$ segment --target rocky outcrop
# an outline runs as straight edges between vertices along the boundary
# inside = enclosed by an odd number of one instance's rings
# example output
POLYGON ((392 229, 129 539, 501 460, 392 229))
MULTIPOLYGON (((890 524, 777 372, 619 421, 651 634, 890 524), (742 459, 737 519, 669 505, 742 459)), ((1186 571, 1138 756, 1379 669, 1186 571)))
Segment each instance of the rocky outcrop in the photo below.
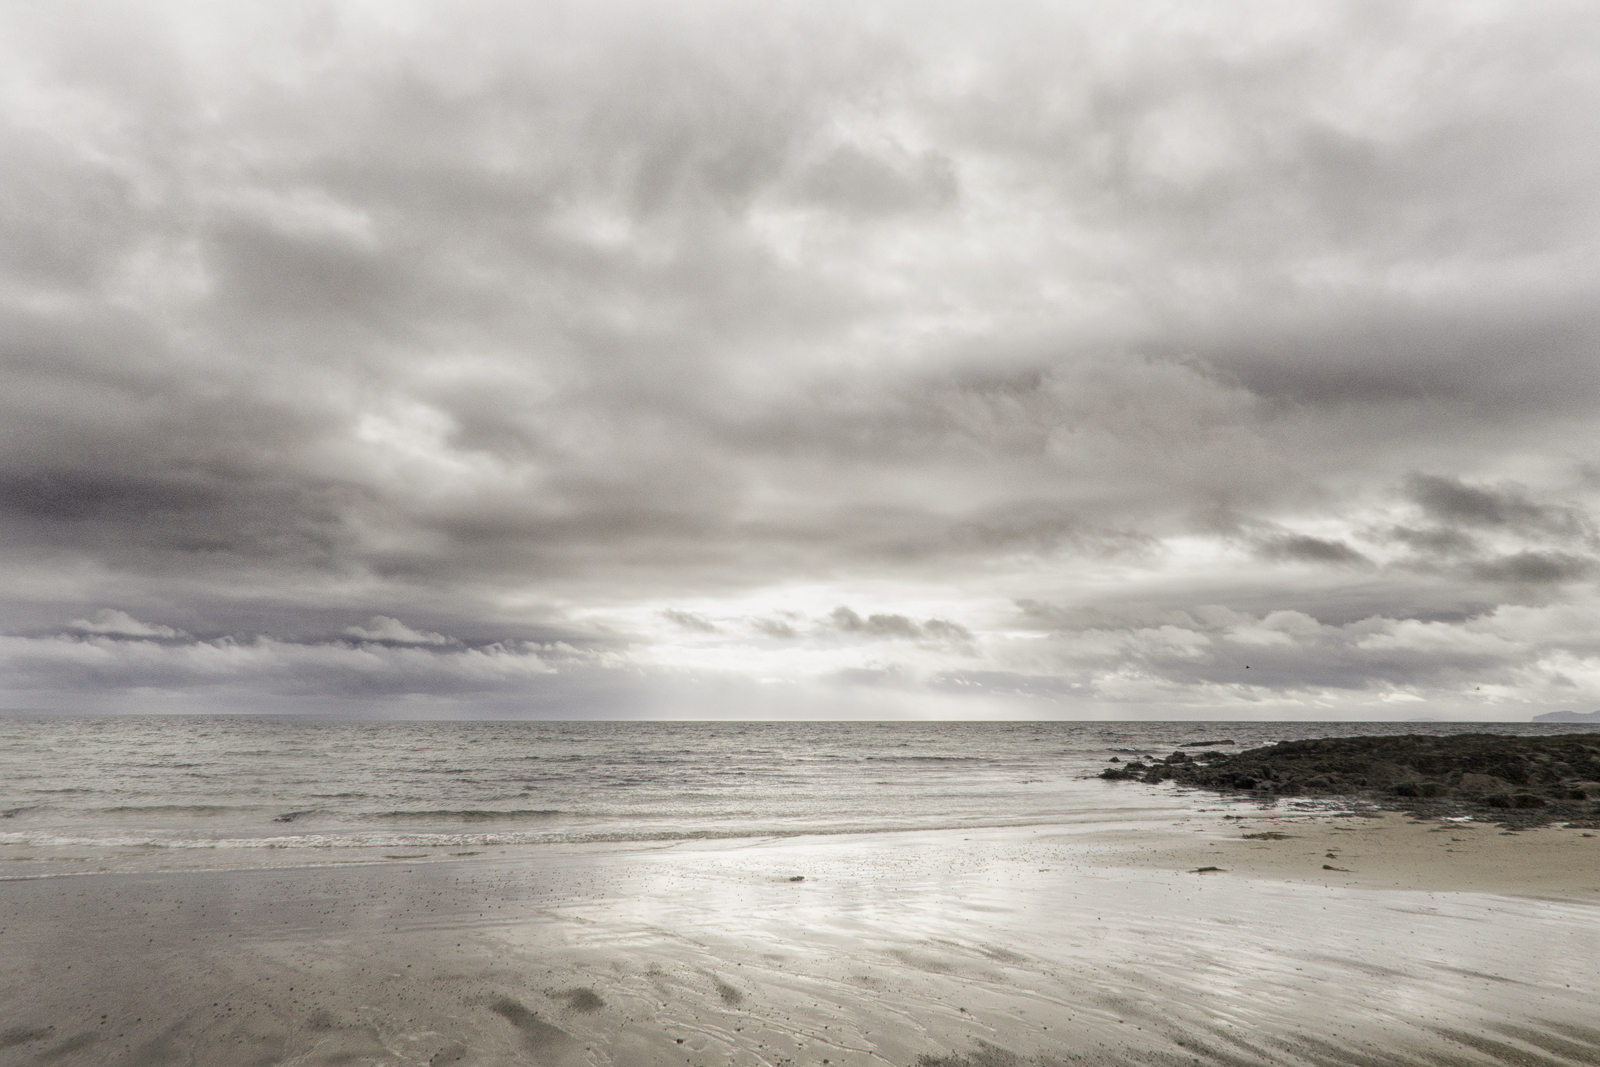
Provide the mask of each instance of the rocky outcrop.
POLYGON ((1542 737, 1513 737, 1485 734, 1344 737, 1285 742, 1233 754, 1211 751, 1193 755, 1181 749, 1156 762, 1133 761, 1106 768, 1101 778, 1156 783, 1171 781, 1182 785, 1257 796, 1359 796, 1387 807, 1440 815, 1458 811, 1486 814, 1510 825, 1535 825, 1556 820, 1593 820, 1600 816, 1600 733, 1579 733, 1542 737))

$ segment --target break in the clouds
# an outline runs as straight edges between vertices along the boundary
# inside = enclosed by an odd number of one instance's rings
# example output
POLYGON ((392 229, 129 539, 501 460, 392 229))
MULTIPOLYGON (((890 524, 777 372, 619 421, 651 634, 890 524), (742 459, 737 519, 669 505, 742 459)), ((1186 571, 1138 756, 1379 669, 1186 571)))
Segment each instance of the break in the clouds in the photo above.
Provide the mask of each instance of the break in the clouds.
POLYGON ((0 671, 6 707, 51 710, 275 710, 375 714, 598 716, 1522 717, 1600 705, 1600 270, 1600 9, 1580 3, 1167 3, 631 2, 60 2, 0 4, 0 671))

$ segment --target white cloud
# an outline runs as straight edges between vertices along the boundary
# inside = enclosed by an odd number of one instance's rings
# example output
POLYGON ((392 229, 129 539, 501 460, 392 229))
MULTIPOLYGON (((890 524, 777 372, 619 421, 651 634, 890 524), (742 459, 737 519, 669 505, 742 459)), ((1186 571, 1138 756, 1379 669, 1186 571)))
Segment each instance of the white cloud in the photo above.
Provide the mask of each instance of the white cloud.
POLYGON ((188 636, 181 631, 164 625, 144 623, 118 609, 101 609, 93 614, 90 619, 75 619, 68 624, 69 628, 88 633, 141 638, 175 638, 188 636))
POLYGON ((342 633, 366 641, 421 645, 443 645, 455 643, 453 639, 437 633, 416 630, 393 618, 385 616, 374 616, 367 627, 353 626, 346 627, 342 633))

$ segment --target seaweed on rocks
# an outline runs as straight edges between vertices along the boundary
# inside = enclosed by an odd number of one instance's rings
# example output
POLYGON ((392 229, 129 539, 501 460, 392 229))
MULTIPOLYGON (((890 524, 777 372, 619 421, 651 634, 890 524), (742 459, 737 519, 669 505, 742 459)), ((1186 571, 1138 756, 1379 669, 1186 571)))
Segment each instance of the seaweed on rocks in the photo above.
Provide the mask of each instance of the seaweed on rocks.
POLYGON ((1136 760, 1106 768, 1099 777, 1110 780, 1135 780, 1151 784, 1170 781, 1179 785, 1260 797, 1355 797, 1392 810, 1406 810, 1422 816, 1475 815, 1515 828, 1538 826, 1561 820, 1592 820, 1600 815, 1600 733, 1579 733, 1537 737, 1515 737, 1491 734, 1366 736, 1289 741, 1234 753, 1211 750, 1194 755, 1179 750, 1156 762, 1136 760))

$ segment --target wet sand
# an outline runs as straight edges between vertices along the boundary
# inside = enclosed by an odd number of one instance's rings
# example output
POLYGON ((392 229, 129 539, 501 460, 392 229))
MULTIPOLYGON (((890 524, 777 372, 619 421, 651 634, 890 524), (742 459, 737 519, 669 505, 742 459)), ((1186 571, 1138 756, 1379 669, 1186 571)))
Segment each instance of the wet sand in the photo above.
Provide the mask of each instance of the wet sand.
POLYGON ((1333 887, 1407 890, 1439 893, 1462 891, 1551 898, 1600 904, 1600 829, 1552 826, 1509 832, 1491 823, 1462 820, 1413 819, 1399 812, 1348 818, 1270 816, 1238 819, 1182 837, 1157 833, 1145 839, 1108 835, 1104 845, 1115 862, 1139 868, 1185 870, 1215 865, 1235 875, 1333 887))
POLYGON ((357 866, 97 874, 0 882, 0 1064, 489 1064, 792 1067, 997 1067, 1083 1063, 1345 1064, 1600 1063, 1600 1026, 1592 1022, 1600 954, 1600 839, 1549 829, 1502 838, 1496 827, 1413 825, 1406 819, 1228 818, 1215 811, 1163 824, 1086 829, 1055 827, 628 847, 543 848, 357 866))

